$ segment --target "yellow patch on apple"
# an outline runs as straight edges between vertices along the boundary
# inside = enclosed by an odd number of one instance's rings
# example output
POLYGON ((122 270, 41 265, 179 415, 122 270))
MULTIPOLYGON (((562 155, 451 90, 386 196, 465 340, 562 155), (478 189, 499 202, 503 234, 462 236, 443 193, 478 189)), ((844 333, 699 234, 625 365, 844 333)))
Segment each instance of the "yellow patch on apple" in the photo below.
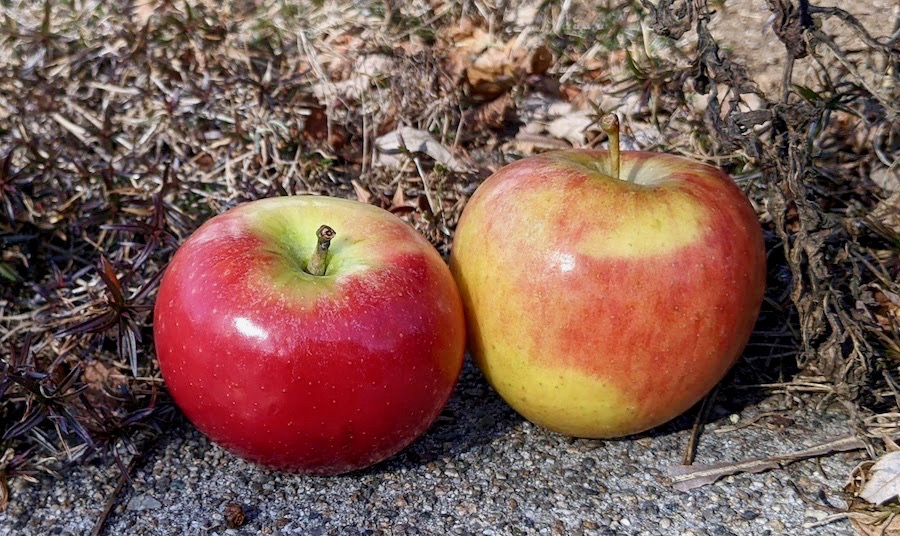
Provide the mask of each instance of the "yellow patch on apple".
POLYGON ((556 432, 577 437, 600 437, 617 434, 622 428, 628 428, 637 411, 626 396, 621 393, 614 384, 573 369, 545 366, 531 362, 521 350, 498 342, 491 350, 492 359, 485 361, 478 360, 478 364, 489 383, 502 393, 505 401, 520 414, 533 423, 556 432))

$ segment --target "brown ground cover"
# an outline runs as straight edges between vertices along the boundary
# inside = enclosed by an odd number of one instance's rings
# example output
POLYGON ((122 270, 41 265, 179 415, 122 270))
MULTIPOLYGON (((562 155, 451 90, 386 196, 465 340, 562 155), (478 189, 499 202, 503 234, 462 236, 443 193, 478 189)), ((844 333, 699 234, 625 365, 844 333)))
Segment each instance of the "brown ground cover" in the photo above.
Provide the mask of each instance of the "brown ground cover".
POLYGON ((725 168, 747 192, 765 229, 769 254, 769 289, 759 324, 739 373, 727 380, 754 390, 804 396, 802 404, 841 404, 852 418, 853 430, 875 458, 897 437, 900 394, 900 177, 898 9, 886 1, 840 9, 787 1, 601 2, 343 2, 231 1, 40 2, 3 0, 0 17, 0 490, 7 477, 30 478, 73 461, 98 459, 125 463, 177 415, 166 394, 154 357, 149 316, 160 274, 179 243, 207 218, 248 199, 307 193, 348 197, 387 208, 411 223, 446 255, 460 212, 480 181, 506 162, 537 152, 566 147, 603 147, 606 140, 597 119, 612 111, 622 118, 626 146, 687 155, 725 168))

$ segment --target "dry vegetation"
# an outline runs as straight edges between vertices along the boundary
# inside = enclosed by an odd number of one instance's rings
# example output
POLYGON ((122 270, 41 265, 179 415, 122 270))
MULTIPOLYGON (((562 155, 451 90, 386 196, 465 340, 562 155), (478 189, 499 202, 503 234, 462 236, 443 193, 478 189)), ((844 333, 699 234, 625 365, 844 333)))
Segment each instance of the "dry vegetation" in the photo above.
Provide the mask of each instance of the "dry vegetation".
POLYGON ((845 406, 855 431, 874 455, 884 449, 880 437, 897 433, 900 397, 900 211, 899 34, 873 35, 843 10, 770 0, 769 39, 783 42, 772 52, 816 74, 797 82, 787 68, 781 91, 766 95, 741 63, 733 61, 707 30, 716 1, 508 2, 450 1, 305 3, 285 0, 140 0, 132 2, 0 0, 0 474, 0 507, 6 500, 7 477, 34 477, 78 460, 126 461, 175 416, 154 360, 149 314, 162 270, 177 246, 203 220, 245 200, 304 193, 349 197, 384 207, 407 219, 446 255, 460 211, 483 177, 508 161, 539 151, 575 146, 603 146, 599 115, 614 111, 622 116, 626 145, 692 156, 727 169, 752 199, 764 227, 770 254, 770 285, 759 326, 733 382, 758 390, 816 395, 785 400, 845 406), (842 33, 839 45, 822 22, 842 33))

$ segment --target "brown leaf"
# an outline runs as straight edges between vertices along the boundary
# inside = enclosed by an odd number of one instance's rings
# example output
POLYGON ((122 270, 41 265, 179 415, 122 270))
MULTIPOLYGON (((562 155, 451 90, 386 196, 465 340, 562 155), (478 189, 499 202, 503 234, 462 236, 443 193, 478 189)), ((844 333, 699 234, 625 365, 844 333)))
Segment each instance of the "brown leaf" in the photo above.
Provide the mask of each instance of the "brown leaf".
POLYGON ((368 204, 372 197, 372 195, 357 179, 352 179, 351 182, 358 201, 362 203, 368 204))
POLYGON ((105 384, 110 374, 108 368, 103 364, 97 361, 91 361, 85 365, 83 375, 83 381, 89 385, 105 384))
POLYGON ((7 507, 8 503, 9 495, 9 491, 5 475, 0 475, 0 511, 5 511, 7 507))
POLYGON ((396 214, 408 212, 415 210, 417 203, 406 198, 402 186, 398 186, 391 200, 390 206, 388 210, 393 213, 396 214))
POLYGON ((91 361, 85 365, 82 378, 87 383, 103 383, 111 386, 115 386, 126 383, 126 377, 114 368, 111 368, 98 361, 91 361))
POLYGON ((212 168, 215 163, 215 161, 211 155, 205 152, 197 156, 196 163, 201 170, 207 171, 212 168))
POLYGON ((341 125, 332 121, 330 132, 329 131, 328 116, 325 108, 319 107, 312 107, 303 124, 303 137, 307 142, 316 143, 326 143, 333 149, 338 150, 346 146, 348 138, 347 130, 341 125))
POLYGON ((396 206, 405 205, 406 201, 405 195, 402 187, 398 186, 392 198, 391 207, 396 206))
POLYGON ((595 122, 590 113, 583 111, 577 111, 570 114, 556 118, 547 125, 547 132, 553 137, 570 142, 576 147, 583 146, 587 140, 587 131, 595 122))
POLYGON ((879 289, 874 294, 875 301, 878 305, 878 309, 874 316, 876 320, 885 330, 892 330, 900 325, 900 294, 898 294, 886 289, 879 289))
POLYGON ((549 69, 553 62, 552 52, 545 46, 526 43, 522 36, 513 37, 504 42, 495 40, 493 36, 482 28, 472 26, 470 22, 458 29, 444 34, 444 39, 448 41, 451 48, 448 55, 448 70, 468 84, 472 98, 478 101, 491 101, 509 90, 527 74, 534 75, 541 75, 549 69))
MULTIPOLYGON (((469 17, 462 17, 456 27, 449 27, 441 31, 440 37, 452 44, 459 43, 467 39, 472 37, 476 30, 476 23, 469 17)), ((478 29, 483 32, 479 27, 478 29)))
POLYGON ((226 526, 230 529, 234 529, 243 525, 246 520, 246 515, 241 505, 234 502, 227 503, 224 508, 224 515, 226 526))
POLYGON ((87 386, 86 393, 90 401, 96 405, 104 405, 107 399, 108 393, 115 393, 120 391, 127 383, 126 377, 115 369, 110 368, 98 361, 90 361, 84 367, 81 379, 87 386))
POLYGON ((571 102, 582 93, 582 89, 579 86, 567 84, 560 85, 560 95, 562 99, 566 102, 571 102))
POLYGON ((327 116, 324 108, 313 108, 306 117, 303 124, 303 137, 308 141, 322 141, 326 139, 328 131, 327 128, 327 116))
POLYGON ((880 187, 889 193, 895 193, 900 192, 900 171, 883 166, 877 166, 871 171, 870 176, 871 180, 880 187))
POLYGON ((156 9, 156 2, 153 0, 144 0, 144 1, 134 4, 134 13, 138 23, 142 26, 146 24, 153 15, 156 9))
POLYGON ((900 191, 894 193, 889 197, 879 202, 871 212, 869 217, 880 224, 896 233, 900 234, 900 191))
POLYGON ((885 513, 857 512, 852 512, 848 514, 851 524, 859 536, 900 536, 900 516, 885 513))
POLYGON ((553 56, 549 49, 545 46, 541 45, 531 52, 531 54, 528 69, 528 73, 534 75, 540 75, 546 73, 553 63, 553 56))
POLYGON ((511 62, 509 56, 499 48, 489 48, 476 59, 466 71, 466 79, 471 87, 472 95, 482 99, 489 100, 497 97, 514 86, 518 76, 518 70, 511 62))
POLYGON ((502 129, 507 123, 516 120, 513 98, 508 94, 504 94, 494 100, 481 105, 467 113, 465 123, 487 128, 492 129, 502 129))
POLYGON ((115 304, 120 307, 125 305, 125 299, 123 290, 114 268, 104 255, 100 255, 100 264, 98 272, 108 291, 109 295, 115 304))

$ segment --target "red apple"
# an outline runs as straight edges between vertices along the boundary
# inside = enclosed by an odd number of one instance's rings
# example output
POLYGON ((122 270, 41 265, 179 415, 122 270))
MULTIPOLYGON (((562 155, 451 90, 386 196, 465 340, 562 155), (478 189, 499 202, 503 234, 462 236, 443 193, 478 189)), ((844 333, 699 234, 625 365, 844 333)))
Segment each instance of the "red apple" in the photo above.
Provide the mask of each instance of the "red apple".
POLYGON ((498 170, 479 187, 461 215, 452 249, 451 266, 465 305, 471 353, 489 382, 512 407, 534 423, 568 435, 593 438, 622 436, 650 429, 684 412, 710 391, 738 359, 752 331, 763 296, 766 274, 764 245, 759 222, 748 200, 726 174, 716 168, 677 156, 646 152, 618 152, 618 131, 614 131, 614 152, 577 150, 548 153, 523 159, 498 170))
POLYGON ((154 328, 156 349, 164 379, 175 401, 200 431, 238 456, 279 469, 315 474, 334 474, 364 468, 394 455, 426 431, 447 402, 461 371, 465 342, 464 321, 460 297, 448 268, 436 250, 410 226, 385 210, 353 201, 301 195, 250 202, 209 220, 180 247, 164 275, 156 302, 154 328))

